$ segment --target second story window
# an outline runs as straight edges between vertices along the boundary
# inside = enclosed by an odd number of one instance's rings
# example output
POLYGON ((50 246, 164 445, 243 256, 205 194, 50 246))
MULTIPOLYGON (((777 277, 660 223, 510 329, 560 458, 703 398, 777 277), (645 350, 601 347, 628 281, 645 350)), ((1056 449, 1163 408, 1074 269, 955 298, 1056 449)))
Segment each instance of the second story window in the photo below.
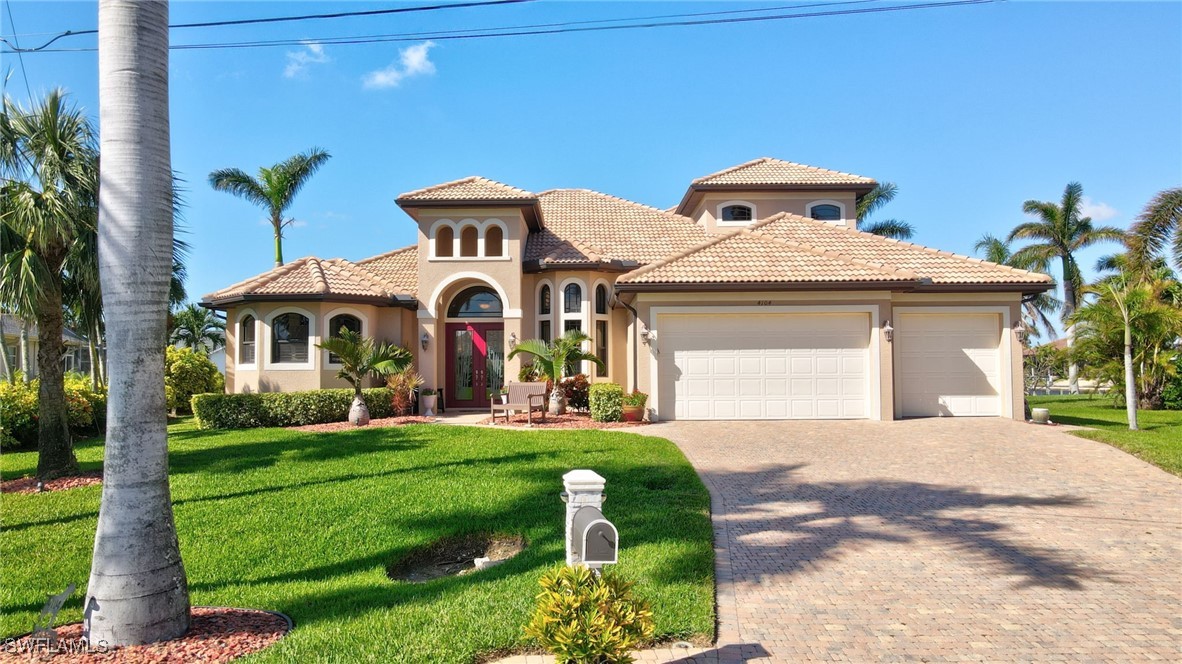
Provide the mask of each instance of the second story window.
POLYGON ((486 229, 484 246, 485 252, 484 256, 493 257, 504 256, 504 241, 502 229, 498 226, 492 225, 486 229))
POLYGON ((454 253, 454 230, 449 226, 441 226, 437 228, 435 238, 435 255, 439 257, 452 257, 454 253))
POLYGON ((752 221, 753 217, 753 212, 751 207, 744 205, 726 205, 722 210, 721 221, 732 222, 741 222, 752 221))
POLYGON ((842 221, 842 212, 840 207, 832 204, 821 204, 810 207, 810 215, 813 219, 827 221, 842 221))
POLYGON ((463 257, 476 257, 478 254, 478 242, 479 230, 474 226, 466 226, 461 230, 460 241, 460 255, 463 257))

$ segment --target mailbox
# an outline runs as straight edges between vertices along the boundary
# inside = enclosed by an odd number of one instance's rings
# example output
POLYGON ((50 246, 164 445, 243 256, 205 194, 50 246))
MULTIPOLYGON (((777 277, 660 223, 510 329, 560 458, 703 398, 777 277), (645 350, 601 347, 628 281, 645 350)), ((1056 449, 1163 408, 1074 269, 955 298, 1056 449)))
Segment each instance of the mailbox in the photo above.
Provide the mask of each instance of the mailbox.
POLYGON ((618 532, 615 526, 605 518, 600 509, 590 506, 583 506, 576 511, 572 523, 572 552, 577 561, 589 567, 596 567, 600 565, 617 563, 618 532))

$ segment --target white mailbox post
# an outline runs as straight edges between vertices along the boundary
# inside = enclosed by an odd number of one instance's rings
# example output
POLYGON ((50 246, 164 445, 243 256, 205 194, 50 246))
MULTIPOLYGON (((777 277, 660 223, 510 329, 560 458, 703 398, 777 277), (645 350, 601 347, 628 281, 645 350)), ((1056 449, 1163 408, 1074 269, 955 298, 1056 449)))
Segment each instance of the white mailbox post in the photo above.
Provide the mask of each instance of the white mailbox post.
POLYGON ((598 569, 604 564, 615 563, 618 546, 618 534, 614 525, 602 516, 601 508, 605 499, 603 493, 606 479, 591 470, 581 469, 568 472, 563 477, 565 491, 562 496, 566 504, 566 563, 571 566, 584 565, 592 569, 598 569))

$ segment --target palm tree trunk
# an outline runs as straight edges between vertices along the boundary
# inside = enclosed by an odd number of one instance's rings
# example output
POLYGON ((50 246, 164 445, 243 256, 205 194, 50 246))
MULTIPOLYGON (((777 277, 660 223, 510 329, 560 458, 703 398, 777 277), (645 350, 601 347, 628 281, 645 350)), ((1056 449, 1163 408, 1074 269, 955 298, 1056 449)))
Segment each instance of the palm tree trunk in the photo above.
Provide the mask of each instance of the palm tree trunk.
POLYGON ((96 322, 93 329, 94 329, 92 338, 96 340, 96 354, 91 360, 97 368, 97 374, 100 386, 105 386, 107 383, 107 373, 105 360, 104 345, 102 339, 102 329, 100 324, 96 322))
POLYGON ((173 230, 168 98, 168 4, 160 1, 101 0, 99 10, 99 68, 101 152, 103 157, 100 192, 99 247, 100 276, 107 320, 110 361, 109 401, 101 504, 84 615, 87 639, 112 645, 141 644, 176 638, 189 628, 190 610, 186 576, 180 554, 169 491, 163 342, 166 334, 173 230))
POLYGON ((23 381, 27 383, 30 382, 33 376, 31 356, 29 346, 29 322, 22 318, 19 339, 19 363, 23 381))
POLYGON ((37 302, 38 336, 37 364, 39 381, 38 398, 38 477, 44 480, 78 473, 78 465, 73 450, 69 427, 67 402, 65 397, 63 357, 65 351, 63 333, 62 287, 60 273, 60 260, 65 254, 64 248, 59 248, 55 256, 47 256, 51 275, 42 286, 37 302))
MULTIPOLYGON (((1064 295, 1063 310, 1063 320, 1070 320, 1076 309, 1076 290, 1071 269, 1069 258, 1064 256, 1062 262, 1064 295)), ((1079 372, 1078 362, 1072 358, 1069 363, 1068 372, 1069 393, 1074 394, 1079 394, 1078 376, 1079 372)), ((1069 356, 1074 345, 1075 327, 1072 323, 1065 328, 1065 337, 1069 356)))
POLYGON ((89 369, 92 389, 97 391, 100 387, 98 378, 97 359, 97 346, 92 337, 88 333, 88 351, 90 360, 89 369))
POLYGON ((14 369, 8 360, 8 344, 4 337, 2 330, 0 330, 0 371, 2 371, 4 379, 11 384, 15 382, 15 376, 14 369))
POLYGON ((1134 431, 1138 430, 1137 411, 1138 401, 1133 362, 1131 327, 1126 314, 1124 329, 1124 362, 1126 409, 1129 429, 1134 431))
POLYGON ((274 240, 275 266, 280 268, 284 263, 282 249, 282 219, 280 214, 274 213, 272 216, 272 223, 274 231, 274 240))

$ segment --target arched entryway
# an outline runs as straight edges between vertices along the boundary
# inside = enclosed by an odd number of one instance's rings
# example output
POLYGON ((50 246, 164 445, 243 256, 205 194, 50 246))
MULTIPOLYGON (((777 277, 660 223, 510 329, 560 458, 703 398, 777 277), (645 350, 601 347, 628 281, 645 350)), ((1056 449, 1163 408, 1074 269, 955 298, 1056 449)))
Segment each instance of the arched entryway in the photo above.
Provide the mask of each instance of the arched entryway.
POLYGON ((490 399, 505 383, 505 339, 502 300, 495 290, 485 284, 464 288, 453 297, 447 307, 445 322, 445 403, 448 408, 488 408, 490 399))

